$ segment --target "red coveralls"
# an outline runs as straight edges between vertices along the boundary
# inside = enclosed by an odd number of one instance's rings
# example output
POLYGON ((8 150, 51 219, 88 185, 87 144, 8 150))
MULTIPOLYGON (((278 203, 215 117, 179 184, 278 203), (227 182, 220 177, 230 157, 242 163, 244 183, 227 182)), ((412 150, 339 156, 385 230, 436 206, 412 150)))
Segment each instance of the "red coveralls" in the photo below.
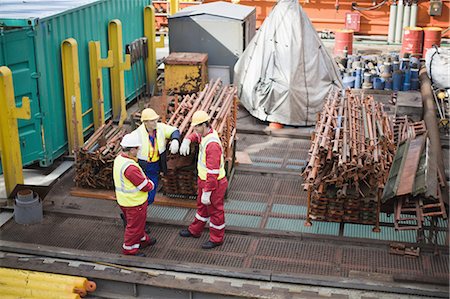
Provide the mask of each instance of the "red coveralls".
MULTIPOLYGON (((128 255, 134 255, 138 252, 139 248, 146 247, 150 242, 150 238, 145 231, 145 226, 147 215, 147 209, 148 203, 146 200, 143 204, 133 207, 127 207, 119 206, 125 216, 127 223, 124 235, 123 254, 128 255)), ((142 172, 134 165, 129 165, 124 172, 125 177, 129 180, 136 186, 140 186, 147 178, 143 176, 142 172)), ((153 190, 154 186, 152 181, 149 179, 147 184, 143 186, 140 190, 146 192, 153 190)), ((122 156, 127 157, 124 153, 122 156)))
MULTIPOLYGON (((207 173, 207 177, 206 181, 198 178, 197 212, 194 220, 188 228, 191 234, 195 236, 200 236, 208 219, 210 222, 210 241, 217 243, 223 243, 225 228, 224 203, 224 198, 228 184, 227 177, 218 180, 218 174, 207 173), (201 203, 201 199, 203 191, 207 192, 212 191, 210 199, 211 203, 210 205, 205 205, 201 203)), ((210 142, 206 148, 206 165, 207 169, 219 169, 222 155, 222 148, 217 142, 210 142)), ((198 133, 193 133, 187 137, 192 142, 200 143, 202 138, 198 133)), ((208 134, 213 133, 211 128, 208 134)))

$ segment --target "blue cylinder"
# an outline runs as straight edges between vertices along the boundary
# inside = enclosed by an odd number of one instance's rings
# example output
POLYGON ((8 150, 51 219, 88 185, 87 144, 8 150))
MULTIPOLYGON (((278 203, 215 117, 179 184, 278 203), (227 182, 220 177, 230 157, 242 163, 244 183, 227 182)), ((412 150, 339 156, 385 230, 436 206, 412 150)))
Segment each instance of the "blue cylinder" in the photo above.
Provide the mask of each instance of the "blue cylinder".
POLYGON ((416 57, 412 56, 414 57, 410 57, 410 64, 413 65, 413 64, 420 65, 420 59, 416 57))
POLYGON ((402 71, 398 70, 393 73, 392 81, 393 79, 393 90, 396 91, 400 91, 402 88, 402 79, 403 75, 402 71))
POLYGON ((419 77, 419 69, 413 68, 410 69, 411 75, 411 80, 416 79, 420 78, 419 77))
POLYGON ((385 85, 384 89, 387 90, 392 90, 392 78, 387 78, 385 81, 385 85))
POLYGON ((404 72, 403 89, 401 90, 406 91, 407 91, 411 89, 411 73, 410 69, 406 69, 404 72))
POLYGON ((346 74, 345 76, 344 74, 343 83, 343 87, 346 88, 354 88, 355 84, 355 77, 351 76, 350 76, 346 74))
POLYGON ((418 90, 420 87, 419 79, 411 79, 411 83, 410 88, 412 90, 418 90))
POLYGON ((410 66, 410 59, 408 58, 403 58, 401 62, 400 69, 403 70, 408 69, 410 66))
POLYGON ((385 82, 382 78, 376 77, 373 80, 373 88, 377 90, 383 90, 385 86, 385 82))
POLYGON ((395 60, 392 65, 392 71, 394 71, 394 72, 399 70, 400 68, 400 62, 397 60, 395 60))
POLYGON ((362 77, 362 70, 359 66, 356 70, 355 81, 355 85, 354 87, 358 89, 362 88, 361 87, 362 81, 361 75, 362 77))
POLYGON ((353 63, 353 61, 350 57, 347 61, 346 69, 347 68, 348 69, 352 69, 353 63))

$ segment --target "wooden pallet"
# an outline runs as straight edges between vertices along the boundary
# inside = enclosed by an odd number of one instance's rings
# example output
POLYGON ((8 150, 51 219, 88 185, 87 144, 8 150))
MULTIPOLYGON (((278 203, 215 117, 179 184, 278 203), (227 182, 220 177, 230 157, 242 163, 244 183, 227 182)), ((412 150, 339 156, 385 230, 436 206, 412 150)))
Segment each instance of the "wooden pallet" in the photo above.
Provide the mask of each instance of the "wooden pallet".
MULTIPOLYGON (((78 197, 99 199, 108 200, 116 200, 115 191, 111 190, 91 189, 75 187, 70 190, 70 195, 78 197)), ((154 204, 164 206, 169 206, 185 208, 189 208, 196 209, 196 201, 191 199, 177 198, 170 198, 166 196, 161 193, 157 193, 155 199, 154 204)))

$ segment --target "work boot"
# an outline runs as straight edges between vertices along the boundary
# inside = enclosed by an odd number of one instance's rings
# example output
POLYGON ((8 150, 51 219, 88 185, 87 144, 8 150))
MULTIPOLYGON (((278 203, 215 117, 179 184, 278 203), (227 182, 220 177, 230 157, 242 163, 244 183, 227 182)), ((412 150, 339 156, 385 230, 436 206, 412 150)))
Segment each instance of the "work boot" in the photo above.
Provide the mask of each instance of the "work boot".
POLYGON ((205 249, 211 249, 222 245, 224 243, 222 242, 219 243, 213 242, 209 240, 209 241, 206 242, 202 244, 202 248, 205 249))
POLYGON ((198 238, 201 236, 199 235, 197 236, 192 234, 188 229, 182 229, 179 233, 180 236, 185 237, 189 237, 198 238))
POLYGON ((150 235, 150 226, 151 225, 147 224, 145 225, 145 229, 144 229, 147 234, 150 235))
POLYGON ((127 224, 127 221, 125 215, 122 213, 120 213, 120 216, 122 220, 124 228, 126 228, 127 224))
POLYGON ((143 249, 149 246, 152 246, 156 244, 157 240, 156 238, 149 237, 151 238, 146 242, 141 243, 140 248, 141 249, 143 249))

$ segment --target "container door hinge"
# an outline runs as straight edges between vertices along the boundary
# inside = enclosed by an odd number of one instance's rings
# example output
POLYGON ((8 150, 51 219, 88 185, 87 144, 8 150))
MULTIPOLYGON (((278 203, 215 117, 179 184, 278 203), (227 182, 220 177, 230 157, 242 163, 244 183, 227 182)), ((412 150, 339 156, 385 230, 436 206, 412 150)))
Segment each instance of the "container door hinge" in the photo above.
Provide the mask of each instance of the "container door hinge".
POLYGON ((39 72, 32 72, 30 75, 31 78, 36 79, 40 78, 41 77, 41 73, 39 72))

